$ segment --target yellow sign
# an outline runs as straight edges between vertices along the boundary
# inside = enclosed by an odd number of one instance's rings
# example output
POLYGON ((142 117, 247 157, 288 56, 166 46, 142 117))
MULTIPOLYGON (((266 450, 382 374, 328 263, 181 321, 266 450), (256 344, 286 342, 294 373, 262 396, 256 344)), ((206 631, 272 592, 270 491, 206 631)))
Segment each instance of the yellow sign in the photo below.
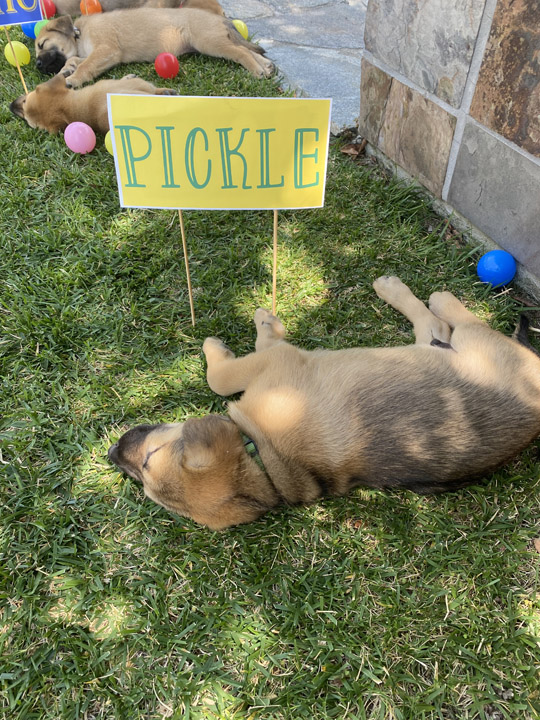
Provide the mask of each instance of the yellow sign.
POLYGON ((175 209, 272 209, 321 207, 324 202, 330 120, 331 100, 284 98, 253 98, 108 95, 108 108, 121 206, 175 209))

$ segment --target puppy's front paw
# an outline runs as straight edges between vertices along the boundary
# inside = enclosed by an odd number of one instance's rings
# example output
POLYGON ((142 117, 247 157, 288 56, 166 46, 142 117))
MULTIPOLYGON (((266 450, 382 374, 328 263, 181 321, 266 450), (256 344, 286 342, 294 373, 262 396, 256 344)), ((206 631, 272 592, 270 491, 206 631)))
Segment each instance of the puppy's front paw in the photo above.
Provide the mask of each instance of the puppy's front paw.
POLYGON ((265 61, 262 73, 263 77, 272 77, 276 71, 276 68, 273 62, 264 58, 265 61))
POLYGON ((258 333, 264 330, 265 332, 271 331, 275 336, 280 338, 284 337, 286 333, 285 328, 279 318, 273 315, 268 311, 263 308, 258 308, 255 313, 254 318, 254 322, 258 333))
POLYGON ((382 276, 373 281, 373 287, 378 296, 382 299, 391 304, 402 293, 409 290, 407 286, 396 276, 382 276))
POLYGON ((205 339, 202 348, 207 360, 229 357, 234 359, 234 354, 219 338, 213 337, 209 337, 205 339))
MULTIPOLYGON (((69 73, 66 76, 66 87, 73 89, 80 87, 82 84, 76 76, 76 75, 69 73)), ((73 72, 75 71, 70 71, 73 72)))

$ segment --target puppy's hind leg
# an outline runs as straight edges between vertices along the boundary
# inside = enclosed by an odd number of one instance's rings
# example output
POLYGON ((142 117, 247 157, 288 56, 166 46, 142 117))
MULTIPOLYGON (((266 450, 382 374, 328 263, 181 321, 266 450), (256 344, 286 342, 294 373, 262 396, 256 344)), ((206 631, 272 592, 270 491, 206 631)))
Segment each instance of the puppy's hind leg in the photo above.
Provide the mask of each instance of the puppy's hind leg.
POLYGON ((429 307, 432 313, 449 325, 452 329, 461 324, 466 324, 479 323, 485 326, 485 323, 468 310, 465 307, 453 294, 447 291, 437 292, 432 293, 429 299, 429 307))
POLYGON ((377 294, 390 305, 400 312, 412 323, 417 344, 429 344, 434 340, 444 343, 450 343, 451 330, 448 324, 434 315, 412 292, 400 279, 394 276, 383 276, 374 281, 373 286, 377 294))
POLYGON ((256 352, 262 351, 280 342, 284 339, 286 333, 285 328, 279 319, 263 308, 259 308, 255 313, 254 320, 257 332, 257 337, 255 345, 256 352))

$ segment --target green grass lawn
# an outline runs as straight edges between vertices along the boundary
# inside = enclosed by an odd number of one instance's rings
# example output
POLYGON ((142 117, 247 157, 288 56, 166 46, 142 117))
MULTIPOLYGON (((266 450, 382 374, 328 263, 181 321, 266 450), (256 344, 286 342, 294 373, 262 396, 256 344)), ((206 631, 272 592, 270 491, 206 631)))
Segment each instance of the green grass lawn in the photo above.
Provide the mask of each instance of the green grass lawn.
MULTIPOLYGON (((22 92, 17 72, 1 57, 1 271, 0 281, 2 409, 1 415, 0 716, 10 720, 155 720, 159 718, 441 720, 539 719, 540 605, 538 594, 539 555, 534 549, 539 511, 538 444, 481 485, 436 498, 358 490, 345 498, 285 510, 219 534, 172 515, 144 498, 141 488, 107 464, 106 448, 134 423, 176 421, 211 411, 224 412, 227 404, 207 388, 201 344, 208 334, 220 335, 238 354, 253 348, 252 312, 271 303, 272 212, 185 212, 197 322, 191 326, 178 217, 173 211, 123 210, 119 208, 113 161, 100 140, 92 155, 73 155, 60 137, 32 130, 9 113, 8 103, 22 92)), ((338 141, 330 151, 325 208, 279 213, 278 311, 294 341, 308 348, 410 343, 411 331, 405 320, 375 296, 370 283, 382 273, 398 274, 424 299, 435 289, 449 288, 497 328, 510 333, 521 306, 514 292, 496 293, 479 284, 475 271, 477 255, 432 214, 418 195, 389 180, 373 163, 359 163, 339 152, 338 141)), ((181 74, 169 83, 185 94, 280 95, 276 81, 255 81, 242 69, 218 60, 195 57, 181 60, 181 74)), ((161 83, 150 65, 128 68, 161 83)), ((30 89, 41 79, 29 65, 24 74, 30 89)))

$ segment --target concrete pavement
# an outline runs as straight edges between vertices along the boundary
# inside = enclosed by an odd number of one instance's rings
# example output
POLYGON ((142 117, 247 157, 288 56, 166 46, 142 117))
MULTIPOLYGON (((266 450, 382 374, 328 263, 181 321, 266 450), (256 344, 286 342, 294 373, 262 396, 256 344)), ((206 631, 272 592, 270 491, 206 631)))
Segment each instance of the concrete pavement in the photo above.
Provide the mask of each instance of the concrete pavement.
POLYGON ((332 132, 336 134, 347 128, 356 127, 360 102, 360 68, 367 0, 221 0, 228 18, 241 19, 246 23, 250 36, 265 49, 269 58, 274 61, 283 79, 284 86, 291 88, 300 96, 318 98, 332 98, 332 132))

